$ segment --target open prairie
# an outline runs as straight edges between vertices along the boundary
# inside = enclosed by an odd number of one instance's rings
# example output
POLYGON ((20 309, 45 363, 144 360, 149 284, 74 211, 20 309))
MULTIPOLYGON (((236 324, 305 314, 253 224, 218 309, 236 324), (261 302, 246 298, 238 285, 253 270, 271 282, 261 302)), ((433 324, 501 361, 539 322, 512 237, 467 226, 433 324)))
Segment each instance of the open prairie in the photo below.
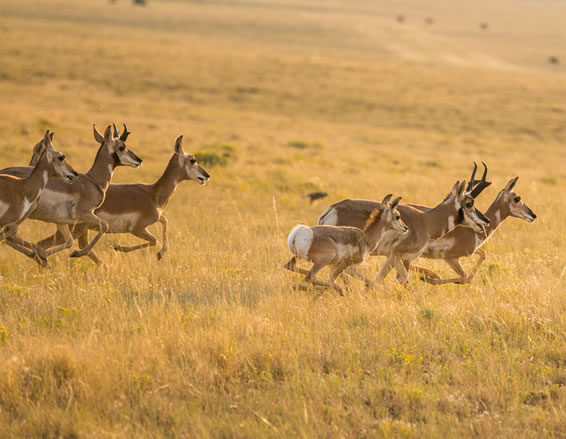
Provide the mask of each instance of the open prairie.
MULTIPOLYGON (((132 133, 127 146, 145 160, 141 169, 119 168, 112 182, 153 182, 161 175, 172 154, 176 136, 184 134, 184 150, 226 160, 223 166, 201 162, 212 178, 206 186, 184 181, 165 210, 171 247, 161 262, 155 257, 160 245, 128 254, 114 252, 110 245, 139 243, 132 235, 105 235, 95 248, 105 265, 98 267, 87 258, 69 259, 70 250, 51 256, 48 269, 0 244, 0 437, 7 437, 471 437, 566 437, 566 119, 566 3, 528 0, 433 1, 317 0, 150 1, 140 8, 125 0, 1 0, 0 11, 0 168, 27 164, 33 147, 47 128, 55 132, 54 143, 78 172, 87 172, 98 149, 91 130, 125 122, 132 133), (354 279, 344 298, 333 292, 294 291, 300 276, 281 269, 288 259, 287 234, 296 223, 313 224, 328 205, 345 198, 381 199, 388 193, 404 196, 404 201, 433 205, 441 202, 457 179, 469 178, 473 161, 488 163, 492 185, 478 199, 477 206, 484 211, 511 177, 520 176, 516 190, 539 217, 533 225, 512 217, 485 245, 488 256, 471 285, 430 286, 411 273, 412 292, 396 286, 360 294, 364 284, 354 279), (302 195, 317 190, 329 196, 311 205, 302 195), (563 64, 549 64, 549 56, 556 56, 563 64)), ((54 225, 26 220, 20 234, 35 241, 55 231, 54 225)), ((452 277, 449 266, 440 261, 417 260, 418 264, 452 277)), ((360 270, 374 278, 384 258, 371 258, 360 270)), ((161 242, 160 223, 150 228, 161 242)), ((468 270, 475 258, 462 260, 468 270)))

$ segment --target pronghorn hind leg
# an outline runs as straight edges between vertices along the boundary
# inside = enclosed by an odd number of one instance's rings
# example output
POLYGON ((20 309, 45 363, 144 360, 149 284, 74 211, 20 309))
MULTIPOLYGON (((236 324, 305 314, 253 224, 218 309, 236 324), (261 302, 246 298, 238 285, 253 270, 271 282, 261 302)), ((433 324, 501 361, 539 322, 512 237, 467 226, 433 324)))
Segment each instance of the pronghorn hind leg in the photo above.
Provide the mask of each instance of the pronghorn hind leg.
POLYGON ((349 266, 345 272, 345 273, 350 274, 355 277, 359 279, 364 281, 366 287, 370 285, 371 285, 372 281, 361 273, 358 269, 358 268, 354 266, 349 266))
POLYGON ((81 257, 89 254, 94 246, 102 236, 103 234, 107 232, 109 227, 107 223, 103 220, 98 217, 92 212, 89 212, 79 216, 79 221, 86 223, 88 226, 92 226, 98 228, 98 232, 89 244, 84 248, 79 250, 75 250, 69 257, 81 257))
POLYGON ((114 245, 112 247, 115 251, 124 252, 126 253, 151 246, 155 246, 157 243, 157 239, 148 231, 144 228, 143 230, 131 232, 134 235, 138 237, 147 241, 147 242, 140 244, 132 246, 128 246, 114 245))
POLYGON ((297 267, 296 263, 297 261, 297 257, 293 256, 283 267, 288 270, 290 271, 299 273, 305 275, 309 273, 309 271, 308 270, 297 267))
POLYGON ((162 248, 158 251, 157 256, 157 260, 161 260, 164 255, 168 250, 169 245, 168 244, 167 228, 168 222, 167 218, 162 215, 161 215, 158 221, 161 223, 162 227, 162 240, 163 240, 162 244, 162 248))
MULTIPOLYGON (((80 249, 81 249, 85 248, 88 244, 89 243, 88 238, 88 233, 89 229, 87 228, 86 228, 83 233, 79 235, 76 239, 78 239, 78 244, 80 249)), ((101 261, 93 250, 91 250, 91 251, 87 256, 97 265, 101 265, 101 261)), ((73 233, 73 236, 75 236, 75 233, 73 233)))
POLYGON ((329 280, 330 285, 342 296, 344 296, 344 292, 342 288, 335 282, 336 278, 350 265, 349 262, 344 260, 337 265, 331 273, 329 280))
POLYGON ((17 240, 13 240, 14 237, 11 237, 6 240, 6 244, 8 245, 17 251, 32 259, 40 265, 40 266, 45 267, 48 265, 47 260, 45 256, 41 254, 42 252, 37 249, 30 249, 25 246, 18 244, 17 240))

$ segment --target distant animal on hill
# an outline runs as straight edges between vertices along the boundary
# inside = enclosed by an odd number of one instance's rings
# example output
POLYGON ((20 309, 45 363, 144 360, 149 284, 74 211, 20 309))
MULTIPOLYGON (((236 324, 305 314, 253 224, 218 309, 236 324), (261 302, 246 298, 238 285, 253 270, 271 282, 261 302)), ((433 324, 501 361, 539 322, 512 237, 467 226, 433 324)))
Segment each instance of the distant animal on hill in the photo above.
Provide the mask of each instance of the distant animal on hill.
POLYGON ((425 23, 426 24, 430 25, 434 24, 434 19, 430 17, 427 17, 424 19, 425 23))
POLYGON ((481 30, 487 31, 489 28, 489 27, 488 23, 482 22, 479 26, 481 30))
POLYGON ((403 15, 398 15, 396 18, 397 22, 400 23, 404 23, 405 21, 405 16, 403 15))
POLYGON ((548 61, 550 64, 559 65, 560 63, 560 61, 558 57, 554 56, 550 56, 548 59, 548 61))
POLYGON ((311 205, 315 201, 319 199, 325 198, 329 194, 326 192, 312 192, 314 193, 310 193, 303 196, 303 198, 308 198, 310 199, 311 205))
POLYGON ((145 6, 147 3, 147 1, 145 0, 133 0, 133 4, 136 5, 145 6))

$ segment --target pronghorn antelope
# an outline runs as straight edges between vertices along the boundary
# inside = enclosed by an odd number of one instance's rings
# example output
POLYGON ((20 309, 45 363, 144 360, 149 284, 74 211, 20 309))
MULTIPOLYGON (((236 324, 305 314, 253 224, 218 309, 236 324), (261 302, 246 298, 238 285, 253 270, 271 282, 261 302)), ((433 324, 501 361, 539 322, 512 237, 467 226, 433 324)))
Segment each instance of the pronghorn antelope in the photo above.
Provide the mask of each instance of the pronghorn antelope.
POLYGON ((485 233, 479 233, 467 228, 458 228, 429 244, 422 257, 433 259, 443 259, 459 276, 458 278, 442 279, 433 271, 419 267, 411 267, 415 270, 424 274, 422 280, 437 285, 448 283, 470 283, 486 256, 486 252, 480 248, 498 228, 508 216, 519 218, 531 223, 536 220, 536 215, 528 206, 523 203, 520 196, 513 190, 517 182, 518 176, 508 182, 485 213, 491 223, 485 228, 485 233), (466 274, 459 261, 461 257, 471 256, 478 253, 478 259, 470 274, 466 274))
POLYGON ((81 174, 69 185, 55 179, 50 180, 38 201, 35 209, 28 218, 56 224, 58 232, 64 237, 63 244, 45 250, 45 257, 70 247, 73 243, 73 238, 69 226, 81 222, 98 229, 97 235, 82 249, 72 253, 70 257, 81 257, 89 254, 95 244, 108 229, 108 224, 94 214, 94 210, 101 205, 104 200, 105 194, 114 171, 117 166, 139 167, 143 161, 135 154, 126 148, 125 140, 129 134, 125 125, 121 137, 115 126, 107 126, 103 137, 93 124, 93 130, 95 138, 101 145, 91 168, 86 174, 81 174))
MULTIPOLYGON (((287 269, 305 274, 305 281, 310 282, 315 286, 332 287, 338 291, 340 295, 344 295, 342 288, 335 283, 335 279, 347 268, 353 265, 358 265, 366 260, 369 255, 374 251, 385 232, 392 230, 402 233, 406 233, 407 229, 400 216, 397 207, 401 197, 396 198, 389 206, 389 200, 393 196, 389 193, 378 207, 374 208, 366 220, 363 228, 322 225, 311 227, 299 225, 293 228, 288 237, 288 248, 295 255, 283 266, 287 269), (328 283, 315 278, 317 273, 327 265, 333 266, 328 283), (296 267, 297 257, 313 262, 312 268, 308 271, 296 267)), ((366 285, 371 284, 370 280, 365 278, 354 268, 352 273, 366 281, 366 285)))
MULTIPOLYGON (((94 213, 109 225, 108 233, 130 233, 148 242, 128 247, 117 245, 113 246, 115 251, 128 252, 156 245, 158 241, 146 228, 159 221, 161 223, 163 240, 162 247, 157 254, 158 261, 163 257, 168 248, 167 229, 168 220, 162 213, 180 182, 184 180, 193 180, 204 186, 211 176, 197 163, 196 158, 191 154, 184 152, 182 146, 183 136, 179 136, 176 140, 173 154, 162 176, 154 184, 111 184, 106 193, 106 197, 103 203, 94 213)), ((89 225, 85 224, 78 224, 72 232, 74 238, 79 240, 79 244, 87 242, 89 225)), ((63 236, 57 233, 57 237, 53 236, 40 241, 37 245, 41 247, 50 244, 54 245, 59 244, 63 241, 63 236)), ((88 256, 98 263, 98 257, 92 251, 88 256)))
MULTIPOLYGON (((449 232, 459 225, 470 227, 479 232, 490 223, 488 219, 474 207, 474 200, 466 186, 466 181, 457 181, 444 201, 432 209, 423 212, 409 205, 400 205, 398 209, 404 222, 408 227, 408 233, 386 232, 373 254, 387 256, 386 261, 377 275, 376 282, 382 281, 394 266, 397 271, 397 280, 404 283, 408 283, 408 270, 412 262, 425 251, 430 241, 437 239, 449 232)), ((318 224, 324 224, 362 228, 374 209, 381 207, 380 203, 374 201, 346 199, 331 206, 319 217, 318 224)))
MULTIPOLYGON (((17 236, 18 225, 30 215, 36 207, 39 198, 44 192, 51 176, 65 177, 72 181, 78 175, 69 164, 65 162, 65 156, 53 148, 52 141, 53 134, 47 130, 42 141, 43 149, 34 166, 25 177, 21 178, 6 174, 0 175, 0 240, 7 240, 10 244, 30 257, 36 258, 36 247, 17 236), (26 249, 31 248, 32 252, 26 249)), ((43 263, 45 259, 41 255, 38 263, 43 263)))

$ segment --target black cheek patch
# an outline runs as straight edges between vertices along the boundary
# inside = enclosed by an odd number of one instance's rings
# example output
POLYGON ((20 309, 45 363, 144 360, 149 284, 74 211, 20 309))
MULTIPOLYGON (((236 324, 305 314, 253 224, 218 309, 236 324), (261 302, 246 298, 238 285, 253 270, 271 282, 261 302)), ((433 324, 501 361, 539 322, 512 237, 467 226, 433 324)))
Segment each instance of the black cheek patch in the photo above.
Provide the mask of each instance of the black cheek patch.
POLYGON ((458 213, 457 219, 456 220, 456 224, 460 224, 464 223, 464 212, 463 208, 459 208, 458 213))
POLYGON ((114 161, 114 165, 116 166, 120 165, 120 160, 118 155, 115 151, 112 155, 114 161))

